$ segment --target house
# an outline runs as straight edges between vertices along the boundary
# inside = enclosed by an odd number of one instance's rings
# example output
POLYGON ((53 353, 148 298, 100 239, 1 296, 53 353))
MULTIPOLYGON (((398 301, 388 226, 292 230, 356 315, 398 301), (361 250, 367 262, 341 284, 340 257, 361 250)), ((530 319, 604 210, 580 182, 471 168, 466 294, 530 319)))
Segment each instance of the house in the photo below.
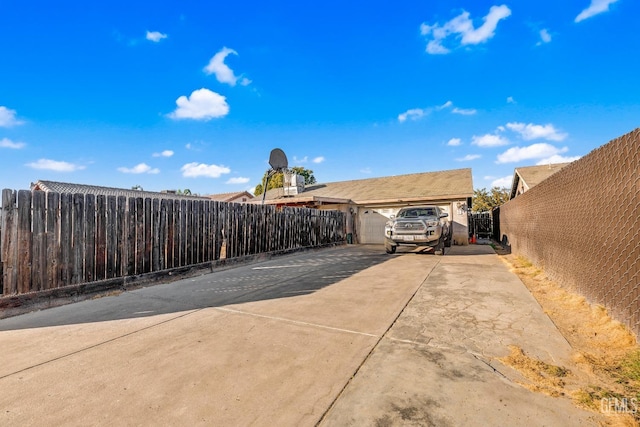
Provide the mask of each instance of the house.
POLYGON ((558 164, 553 164, 516 168, 514 172, 513 182, 511 187, 510 200, 520 195, 529 190, 570 163, 556 163, 558 164))
MULTIPOLYGON (((384 224, 404 206, 430 204, 438 205, 447 213, 452 225, 454 244, 468 244, 467 209, 471 207, 473 188, 471 169, 463 169, 421 173, 319 184, 310 185, 303 189, 296 187, 271 189, 265 196, 265 203, 280 206, 293 206, 340 210, 347 213, 347 235, 352 234, 353 241, 359 243, 384 243, 384 224)), ((262 196, 254 198, 253 203, 262 203, 262 196)))
POLYGON ((237 192, 225 193, 206 195, 205 197, 215 201, 224 202, 241 203, 245 203, 250 201, 255 198, 252 194, 247 191, 237 192))
POLYGON ((32 191, 41 191, 59 193, 82 194, 88 194, 110 196, 138 197, 164 199, 170 199, 209 200, 205 197, 190 195, 178 194, 174 192, 154 192, 139 190, 106 187, 91 185, 68 183, 44 180, 40 180, 30 185, 32 191))

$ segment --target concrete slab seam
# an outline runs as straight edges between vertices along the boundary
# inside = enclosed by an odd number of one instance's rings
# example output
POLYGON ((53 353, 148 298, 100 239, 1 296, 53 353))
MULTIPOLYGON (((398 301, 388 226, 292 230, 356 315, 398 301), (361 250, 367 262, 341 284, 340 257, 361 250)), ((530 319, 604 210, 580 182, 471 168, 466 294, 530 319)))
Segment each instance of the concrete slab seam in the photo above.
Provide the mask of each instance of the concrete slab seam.
POLYGON ((181 315, 167 319, 155 324, 117 336, 112 338, 63 355, 32 365, 4 375, 0 376, 0 380, 25 372, 32 369, 76 355, 81 353, 116 341, 150 329, 193 314, 204 309, 198 309, 186 313, 182 313, 181 315))
POLYGON ((233 309, 218 307, 211 307, 215 310, 229 313, 261 318, 294 324, 298 325, 330 330, 352 334, 376 338, 380 338, 380 336, 363 332, 334 327, 312 323, 272 316, 264 315, 233 309))
POLYGON ((378 348, 382 340, 396 323, 409 304, 429 278, 432 273, 440 263, 442 261, 438 260, 431 269, 401 309, 389 326, 372 347, 369 352, 353 373, 322 415, 316 424, 316 427, 320 426, 336 404, 339 399, 364 365, 371 357, 376 348, 378 348))

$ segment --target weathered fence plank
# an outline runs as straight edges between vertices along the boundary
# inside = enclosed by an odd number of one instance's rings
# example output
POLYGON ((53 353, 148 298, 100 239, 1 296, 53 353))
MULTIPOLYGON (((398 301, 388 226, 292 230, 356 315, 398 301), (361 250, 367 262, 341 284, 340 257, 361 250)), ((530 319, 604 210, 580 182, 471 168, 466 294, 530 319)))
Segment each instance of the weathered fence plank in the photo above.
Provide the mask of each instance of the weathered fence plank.
POLYGON ((74 194, 72 199, 73 203, 72 214, 72 259, 71 282, 72 284, 76 284, 84 282, 84 265, 85 249, 84 245, 85 241, 85 221, 84 217, 85 211, 83 194, 74 194))
POLYGON ((117 277, 121 277, 126 275, 126 267, 125 267, 128 251, 127 240, 127 223, 126 208, 127 204, 126 197, 122 196, 117 196, 116 219, 116 247, 115 270, 117 277))
POLYGON ((60 257, 60 221, 59 217, 60 201, 60 194, 48 192, 47 195, 47 206, 46 215, 47 219, 46 232, 46 238, 47 246, 46 251, 47 261, 47 281, 45 287, 47 289, 58 288, 60 281, 59 269, 60 257))
POLYGON ((31 274, 32 252, 31 207, 32 209, 32 192, 25 190, 18 191, 18 261, 18 293, 26 293, 31 291, 31 274))
POLYGON ((106 198, 103 194, 96 197, 96 256, 95 265, 96 271, 95 276, 96 280, 102 280, 106 278, 106 267, 107 245, 107 225, 106 212, 107 208, 106 203, 106 198))
POLYGON ((18 272, 16 263, 18 259, 17 223, 16 214, 17 192, 5 189, 2 193, 2 208, 3 212, 1 230, 2 228, 2 238, 1 247, 2 253, 0 257, 3 263, 3 295, 10 295, 18 292, 18 272))
POLYGON ((144 223, 145 219, 144 214, 144 198, 138 197, 135 201, 135 235, 136 241, 135 274, 141 274, 143 271, 145 247, 145 232, 144 223))
POLYGON ((32 275, 31 279, 32 285, 32 290, 36 291, 45 289, 46 285, 47 264, 46 251, 46 196, 44 192, 40 191, 36 191, 32 193, 33 199, 33 229, 33 250, 32 275))
POLYGON ((84 217, 85 225, 85 250, 84 281, 89 282, 95 280, 96 268, 96 204, 95 195, 91 194, 87 194, 85 197, 85 201, 84 205, 85 211, 84 217))
POLYGON ((136 274, 136 257, 137 253, 136 244, 136 198, 129 198, 127 202, 128 209, 126 215, 126 236, 125 243, 127 248, 126 259, 126 275, 130 276, 136 274))
POLYGON ((144 199, 144 253, 143 266, 142 273, 149 273, 152 269, 152 247, 153 243, 152 224, 152 200, 148 197, 144 199))
POLYGON ((72 195, 67 193, 62 193, 60 201, 60 264, 60 282, 69 285, 71 282, 71 272, 72 266, 71 262, 72 246, 72 195))
POLYGON ((160 208, 159 199, 155 198, 152 201, 152 209, 151 213, 152 223, 152 232, 151 253, 152 257, 151 264, 151 271, 160 271, 160 244, 161 246, 160 237, 160 208))
POLYGON ((106 244, 106 279, 117 277, 116 266, 117 242, 117 200, 115 196, 107 196, 106 203, 106 233, 107 237, 106 244))

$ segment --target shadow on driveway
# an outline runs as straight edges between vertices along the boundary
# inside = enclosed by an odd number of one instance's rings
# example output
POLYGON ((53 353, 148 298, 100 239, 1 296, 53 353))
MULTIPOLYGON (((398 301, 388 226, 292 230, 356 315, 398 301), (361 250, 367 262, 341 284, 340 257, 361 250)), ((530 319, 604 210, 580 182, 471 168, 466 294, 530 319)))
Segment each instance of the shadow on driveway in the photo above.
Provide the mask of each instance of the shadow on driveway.
POLYGON ((145 317, 263 300, 283 298, 309 294, 336 283, 366 269, 391 259, 380 245, 350 245, 341 247, 307 252, 275 258, 268 261, 233 268, 126 292, 116 295, 70 304, 0 320, 0 331, 78 324, 145 317))

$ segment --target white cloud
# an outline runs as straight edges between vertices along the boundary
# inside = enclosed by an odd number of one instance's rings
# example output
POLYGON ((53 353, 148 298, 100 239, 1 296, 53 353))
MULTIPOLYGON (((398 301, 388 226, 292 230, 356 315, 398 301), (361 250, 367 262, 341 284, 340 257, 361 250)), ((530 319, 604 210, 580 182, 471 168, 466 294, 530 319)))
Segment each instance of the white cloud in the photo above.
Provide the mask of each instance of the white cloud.
POLYGON ((448 49, 443 46, 442 45, 440 40, 432 40, 427 43, 426 52, 433 55, 440 54, 446 54, 450 53, 450 49, 448 49))
POLYGON ((491 184, 491 187, 497 187, 501 188, 505 187, 510 189, 513 181, 513 177, 514 176, 510 175, 504 177, 493 180, 491 184))
POLYGON ((4 138, 0 140, 0 148, 20 149, 25 147, 26 145, 25 143, 21 142, 15 142, 10 140, 6 138, 4 138))
POLYGON ((453 107, 452 113, 456 114, 465 115, 475 115, 477 112, 477 110, 473 109, 463 109, 455 107, 454 109, 453 107))
POLYGON ((416 109, 410 109, 405 112, 398 115, 398 120, 401 122, 405 122, 407 119, 416 120, 424 116, 427 112, 427 110, 425 110, 418 108, 414 108, 416 109))
POLYGON ((437 110, 440 110, 448 108, 453 106, 453 102, 449 100, 448 101, 441 105, 436 107, 437 110))
POLYGON ((447 143, 448 146, 460 146, 462 143, 461 139, 459 138, 451 138, 447 143))
POLYGON ((562 141, 569 135, 560 132, 551 124, 541 125, 518 123, 514 122, 506 124, 506 127, 515 132, 519 133, 524 140, 544 139, 552 141, 562 141))
POLYGON ((184 165, 181 169, 183 177, 189 177, 191 178, 202 177, 219 178, 221 175, 230 173, 231 171, 229 168, 221 165, 220 166, 213 164, 210 165, 202 163, 193 162, 184 165))
POLYGON ((499 135, 493 134, 487 134, 479 136, 474 135, 472 138, 472 144, 482 147, 495 147, 507 145, 511 142, 508 139, 499 135))
POLYGON ((185 96, 180 96, 176 101, 178 108, 167 116, 173 119, 186 119, 203 120, 207 121, 211 119, 226 116, 229 111, 229 107, 224 96, 205 88, 201 88, 192 92, 189 98, 185 96))
POLYGON ((47 159, 40 159, 35 162, 28 163, 25 165, 34 169, 45 170, 49 170, 59 172, 72 172, 85 169, 85 166, 77 165, 70 163, 62 161, 58 161, 47 159))
POLYGON ((152 32, 148 31, 146 33, 146 39, 150 41, 156 42, 156 43, 168 37, 168 35, 166 34, 155 31, 152 32))
POLYGON ((590 6, 585 9, 575 18, 575 22, 577 23, 596 15, 609 11, 609 6, 618 0, 591 0, 590 6))
POLYGON ((533 159, 546 159, 558 154, 568 152, 568 147, 558 148, 547 143, 537 143, 524 147, 514 147, 509 149, 503 153, 498 155, 497 159, 497 163, 510 163, 533 159))
POLYGON ((23 124, 25 122, 16 119, 16 111, 5 107, 0 105, 0 127, 10 127, 23 124))
POLYGON ((547 43, 551 42, 552 38, 552 37, 548 30, 546 29, 542 29, 539 33, 540 37, 540 41, 536 44, 539 45, 540 45, 544 43, 547 43))
POLYGON ((365 174, 370 174, 372 173, 372 169, 370 167, 367 167, 360 169, 360 173, 365 174))
POLYGON ((462 109, 455 107, 452 101, 448 100, 444 104, 426 108, 416 108, 410 109, 405 112, 398 115, 398 121, 404 122, 408 119, 413 120, 417 120, 421 118, 430 114, 435 111, 441 111, 447 109, 452 108, 451 112, 455 114, 467 115, 471 115, 476 114, 477 111, 474 109, 462 109))
POLYGON ((225 83, 235 87, 239 79, 241 85, 245 86, 249 85, 252 81, 245 77, 241 78, 241 76, 236 76, 231 68, 226 65, 224 61, 229 54, 238 55, 236 51, 226 47, 224 47, 212 57, 208 65, 203 69, 207 75, 215 74, 216 78, 220 83, 225 83))
POLYGON ((512 96, 511 96, 507 97, 507 98, 506 102, 511 104, 515 104, 516 102, 512 96))
POLYGON ((307 163, 308 161, 308 156, 306 156, 302 158, 297 158, 295 155, 293 158, 293 162, 296 163, 300 164, 303 163, 307 163))
POLYGON ((153 153, 152 157, 172 157, 174 154, 175 153, 171 150, 165 150, 159 153, 153 153))
POLYGON ((572 162, 581 158, 581 156, 570 156, 572 157, 563 156, 556 154, 547 158, 543 159, 538 162, 537 165, 543 165, 559 163, 568 163, 572 162))
POLYGON ((241 177, 233 177, 226 181, 226 184, 244 184, 250 181, 250 179, 249 178, 241 177))
POLYGON ((511 15, 511 10, 505 5, 491 7, 488 14, 483 19, 483 24, 475 28, 473 22, 470 18, 469 12, 464 11, 459 15, 441 26, 438 23, 431 25, 424 23, 421 26, 421 34, 425 36, 430 36, 426 49, 427 53, 432 54, 446 54, 451 50, 443 45, 443 41, 447 40, 449 36, 453 36, 452 38, 459 39, 461 45, 476 45, 487 41, 495 35, 495 31, 500 20, 507 18, 511 15))
POLYGON ((312 161, 313 163, 318 164, 323 163, 325 161, 325 157, 321 156, 317 156, 319 157, 315 157, 312 161))
POLYGON ((481 158, 482 156, 478 154, 472 154, 474 155, 469 154, 464 157, 460 158, 456 158, 455 160, 460 162, 469 161, 475 160, 481 158))
POLYGON ((144 163, 140 163, 132 168, 120 167, 116 169, 120 172, 130 174, 145 174, 143 173, 152 174, 157 174, 161 171, 156 168, 152 168, 148 165, 144 163))

